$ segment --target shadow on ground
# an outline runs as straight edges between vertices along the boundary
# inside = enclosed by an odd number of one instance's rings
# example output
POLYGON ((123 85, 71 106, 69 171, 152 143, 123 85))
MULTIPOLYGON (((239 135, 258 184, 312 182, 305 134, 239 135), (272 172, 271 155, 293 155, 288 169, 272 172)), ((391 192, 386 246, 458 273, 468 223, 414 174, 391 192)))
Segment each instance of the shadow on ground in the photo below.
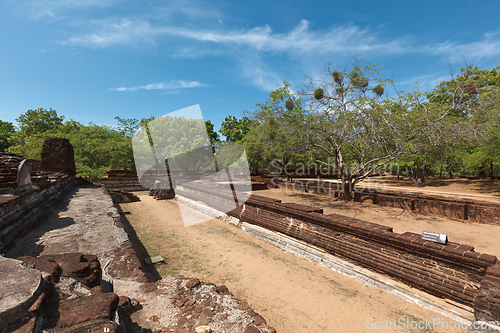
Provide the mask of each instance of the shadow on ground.
MULTIPOLYGON (((131 213, 127 211, 123 211, 119 205, 115 205, 121 217, 121 221, 124 229, 128 235, 134 249, 142 264, 141 268, 147 276, 149 281, 156 281, 162 278, 160 274, 156 268, 155 264, 146 265, 144 260, 152 256, 148 251, 144 245, 140 240, 135 230, 126 216, 131 213)), ((163 264, 159 263, 158 266, 163 264)))
POLYGON ((56 205, 51 211, 46 213, 47 215, 38 221, 37 227, 28 229, 21 235, 17 239, 13 245, 6 251, 5 256, 11 258, 15 258, 28 255, 36 257, 45 250, 43 243, 40 243, 40 238, 47 233, 53 230, 65 228, 76 223, 72 217, 58 217, 58 212, 66 211, 70 201, 75 195, 78 189, 79 188, 75 188, 56 205))

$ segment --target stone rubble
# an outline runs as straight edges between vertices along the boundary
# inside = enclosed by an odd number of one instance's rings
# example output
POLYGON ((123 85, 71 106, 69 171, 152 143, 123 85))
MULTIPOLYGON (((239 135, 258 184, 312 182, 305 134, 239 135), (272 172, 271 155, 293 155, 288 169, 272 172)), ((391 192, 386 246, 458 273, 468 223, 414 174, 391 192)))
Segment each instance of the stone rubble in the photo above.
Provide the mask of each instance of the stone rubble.
POLYGON ((254 311, 246 301, 237 300, 224 284, 220 286, 201 282, 198 278, 174 277, 152 282, 140 283, 137 292, 132 294, 141 299, 120 296, 112 292, 103 292, 101 286, 101 269, 98 259, 95 255, 85 255, 81 253, 42 255, 38 257, 27 256, 19 257, 27 267, 42 271, 45 286, 43 292, 29 310, 30 320, 14 332, 28 332, 65 333, 96 332, 118 333, 128 332, 132 333, 193 332, 215 332, 238 333, 245 332, 276 333, 274 329, 266 325, 265 319, 254 311))

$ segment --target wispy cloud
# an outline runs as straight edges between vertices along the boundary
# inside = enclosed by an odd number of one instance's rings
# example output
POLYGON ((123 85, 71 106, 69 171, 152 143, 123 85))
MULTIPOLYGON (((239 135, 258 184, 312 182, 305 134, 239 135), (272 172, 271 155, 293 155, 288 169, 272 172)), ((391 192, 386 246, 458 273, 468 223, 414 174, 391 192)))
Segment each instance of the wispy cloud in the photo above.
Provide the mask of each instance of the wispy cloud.
POLYGON ((114 19, 93 22, 93 25, 99 26, 96 32, 73 37, 62 43, 68 45, 77 45, 95 48, 106 47, 114 45, 136 44, 145 41, 155 41, 163 37, 176 37, 181 38, 185 41, 195 41, 214 44, 249 48, 257 51, 275 53, 286 53, 299 55, 306 54, 336 54, 366 52, 364 51, 402 53, 407 52, 408 48, 402 40, 393 40, 386 43, 379 42, 375 34, 371 31, 354 26, 337 27, 326 31, 310 31, 308 21, 303 20, 293 29, 286 33, 274 33, 269 25, 243 30, 202 30, 186 28, 175 26, 153 26, 148 21, 138 20, 122 19, 118 21, 114 19))
POLYGON ((84 8, 97 7, 104 7, 109 6, 117 2, 119 0, 5 0, 9 5, 15 8, 20 12, 22 12, 34 19, 39 19, 48 17, 52 18, 61 13, 67 11, 80 10, 84 8))
POLYGON ((451 74, 438 76, 428 74, 430 75, 423 75, 416 77, 403 80, 397 83, 397 86, 407 90, 415 88, 419 91, 427 91, 431 90, 435 87, 441 82, 452 79, 451 74))
POLYGON ((422 52, 438 55, 446 55, 451 60, 458 60, 464 57, 468 59, 479 57, 498 57, 500 54, 500 31, 485 33, 480 40, 468 43, 460 43, 449 41, 422 46, 422 52))
MULTIPOLYGON (((180 38, 179 43, 184 45, 182 50, 188 50, 193 46, 184 46, 195 41, 210 45, 227 46, 248 49, 258 52, 264 52, 272 54, 286 54, 292 57, 298 57, 320 55, 339 55, 358 56, 362 54, 376 55, 381 54, 420 54, 468 57, 482 56, 487 57, 500 55, 500 32, 492 32, 484 35, 480 40, 468 43, 460 43, 449 41, 424 45, 412 45, 408 37, 402 37, 385 40, 375 31, 352 25, 335 27, 324 30, 310 30, 308 21, 303 20, 293 29, 284 33, 274 33, 270 26, 266 25, 242 30, 224 30, 219 26, 212 30, 206 29, 195 29, 176 26, 154 25, 144 20, 120 19, 122 20, 110 19, 101 21, 92 21, 95 31, 91 33, 73 37, 63 42, 62 44, 95 48, 107 47, 115 45, 132 45, 140 43, 160 43, 162 38, 180 38)), ((177 56, 194 57, 192 52, 178 52, 177 56)), ((206 48, 206 52, 214 54, 214 50, 206 48)), ((199 51, 195 54, 199 56, 204 51, 199 51)))
MULTIPOLYGON (((280 69, 269 65, 264 59, 276 56, 286 56, 282 61, 291 61, 295 67, 301 67, 308 71, 312 70, 311 64, 315 64, 326 59, 345 59, 401 55, 417 55, 439 57, 453 61, 460 59, 493 58, 500 56, 500 31, 487 33, 476 41, 465 43, 450 41, 417 45, 407 35, 388 39, 379 31, 352 25, 338 26, 327 29, 312 30, 308 21, 302 20, 291 30, 281 33, 275 33, 269 25, 258 26, 248 29, 231 29, 219 24, 212 25, 213 28, 194 28, 183 25, 165 24, 166 21, 154 21, 142 19, 120 18, 109 18, 105 20, 94 20, 89 25, 90 33, 74 36, 61 43, 74 47, 101 48, 116 46, 138 46, 146 44, 162 47, 171 57, 186 58, 216 57, 222 56, 234 59, 238 65, 239 75, 260 89, 268 91, 275 89, 277 84, 282 81, 280 69)), ((154 85, 120 89, 125 90, 153 89, 154 85)), ((428 84, 435 82, 441 78, 422 78, 428 84)))
POLYGON ((202 87, 207 85, 196 81, 172 80, 168 82, 162 82, 149 84, 140 86, 125 87, 111 88, 107 90, 122 91, 128 91, 149 90, 161 90, 167 93, 174 93, 180 90, 184 89, 202 87))
POLYGON ((100 48, 115 45, 130 45, 138 43, 147 43, 154 44, 157 36, 158 38, 158 32, 153 29, 149 22, 143 21, 134 22, 127 19, 121 19, 112 18, 102 21, 93 20, 89 22, 89 26, 99 28, 99 32, 73 37, 61 43, 64 45, 78 45, 93 48, 100 48))
POLYGON ((283 77, 277 74, 272 68, 262 61, 260 57, 256 54, 250 54, 240 59, 241 75, 246 78, 250 80, 253 85, 264 91, 271 91, 276 89, 278 84, 283 81, 283 77))

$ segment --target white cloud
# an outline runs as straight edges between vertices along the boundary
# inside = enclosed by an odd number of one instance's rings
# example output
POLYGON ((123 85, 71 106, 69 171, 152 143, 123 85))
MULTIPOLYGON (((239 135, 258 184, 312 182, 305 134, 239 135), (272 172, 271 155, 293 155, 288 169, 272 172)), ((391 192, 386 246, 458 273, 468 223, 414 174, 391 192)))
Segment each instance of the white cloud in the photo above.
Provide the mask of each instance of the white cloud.
POLYGON ((140 86, 126 87, 111 88, 107 90, 124 91, 151 90, 162 90, 168 92, 177 92, 182 89, 201 87, 207 86, 197 81, 173 80, 168 82, 162 82, 149 84, 140 86))
POLYGON ((376 35, 368 30, 353 26, 336 27, 326 31, 310 31, 308 21, 303 20, 293 29, 286 33, 274 33, 268 25, 245 30, 202 30, 186 28, 175 26, 154 26, 145 20, 115 19, 110 19, 101 21, 94 21, 93 25, 98 26, 98 31, 89 34, 73 37, 63 42, 63 44, 76 45, 95 48, 155 41, 163 37, 175 37, 184 39, 184 42, 195 41, 229 46, 246 47, 257 51, 275 53, 285 53, 298 56, 306 54, 339 54, 363 52, 367 51, 389 53, 402 53, 407 51, 409 47, 399 40, 394 40, 387 43, 378 42, 376 35))
POLYGON ((420 91, 428 91, 432 90, 441 82, 449 80, 452 78, 451 74, 438 76, 430 74, 428 75, 423 75, 416 77, 403 80, 397 83, 398 89, 402 89, 407 90, 415 88, 420 91))
MULTIPOLYGON (((410 38, 404 36, 390 39, 381 37, 377 31, 352 25, 339 26, 321 30, 311 30, 308 21, 303 20, 292 29, 282 33, 275 33, 268 24, 248 29, 227 29, 224 25, 214 24, 212 29, 187 27, 189 24, 179 25, 159 23, 142 19, 123 19, 109 18, 105 20, 92 21, 90 25, 91 33, 73 37, 61 43, 67 45, 94 48, 102 48, 116 46, 161 45, 170 56, 184 58, 198 58, 206 56, 222 56, 234 59, 239 65, 240 75, 250 80, 252 84, 264 90, 274 90, 283 79, 276 73, 280 70, 269 66, 262 60, 266 57, 280 55, 296 62, 293 66, 306 68, 309 72, 315 64, 326 59, 339 59, 405 55, 437 56, 455 61, 459 59, 494 58, 500 57, 500 32, 492 32, 484 35, 478 40, 466 43, 448 41, 418 45, 412 42, 410 38)), ((423 78, 426 83, 437 82, 435 78, 423 78)))
POLYGON ((254 54, 255 55, 248 55, 242 59, 239 60, 241 61, 240 65, 242 76, 248 78, 253 85, 264 91, 272 91, 276 89, 278 84, 283 81, 283 77, 274 72, 271 68, 261 61, 260 57, 254 54))
POLYGON ((500 54, 500 31, 492 32, 484 34, 480 40, 468 43, 460 43, 448 41, 424 46, 422 48, 422 52, 438 55, 446 55, 450 60, 454 61, 462 59, 470 59, 480 57, 498 57, 500 54))
MULTIPOLYGON (((310 30, 308 21, 303 20, 293 29, 284 33, 274 33, 270 26, 266 25, 242 30, 224 30, 221 25, 214 29, 196 29, 170 25, 153 25, 146 20, 114 19, 99 21, 93 21, 96 31, 89 34, 73 37, 63 42, 63 44, 95 48, 108 47, 114 45, 134 45, 140 43, 159 43, 162 38, 182 38, 177 42, 187 49, 192 48, 192 42, 201 42, 210 46, 217 45, 249 49, 259 52, 265 52, 273 54, 286 54, 292 57, 335 55, 350 56, 385 54, 414 54, 423 53, 432 55, 477 57, 476 56, 488 57, 500 55, 500 33, 496 32, 485 34, 480 40, 469 43, 459 43, 449 41, 424 45, 412 45, 408 38, 395 38, 384 41, 375 32, 352 25, 335 27, 327 30, 310 30)), ((193 57, 191 52, 179 52, 177 56, 193 57)), ((215 53, 212 47, 207 53, 215 53)))
POLYGON ((126 19, 118 19, 113 18, 103 21, 93 21, 88 24, 91 26, 98 26, 102 32, 73 37, 61 43, 64 45, 79 45, 92 48, 98 48, 107 47, 113 45, 127 45, 134 44, 139 42, 144 43, 154 43, 157 32, 153 29, 149 23, 144 21, 136 22, 126 19))
POLYGON ((119 0, 6 0, 7 3, 19 11, 24 13, 34 19, 39 19, 48 17, 52 18, 61 13, 70 10, 80 10, 84 8, 97 7, 107 7, 117 2, 119 0))

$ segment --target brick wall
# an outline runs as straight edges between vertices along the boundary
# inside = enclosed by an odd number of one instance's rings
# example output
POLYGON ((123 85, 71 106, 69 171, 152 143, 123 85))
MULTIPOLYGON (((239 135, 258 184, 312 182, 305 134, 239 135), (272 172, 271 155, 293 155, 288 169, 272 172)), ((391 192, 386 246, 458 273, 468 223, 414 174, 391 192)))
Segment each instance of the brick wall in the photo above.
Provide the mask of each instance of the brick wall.
MULTIPOLYGON (((243 204, 227 214, 249 223, 282 233, 321 248, 332 254, 355 264, 377 272, 438 297, 448 299, 474 308, 479 320, 493 320, 500 318, 500 270, 495 256, 475 252, 473 246, 450 242, 446 245, 423 241, 420 235, 408 232, 400 234, 395 232, 389 227, 335 214, 325 215, 317 208, 296 204, 282 203, 278 200, 253 195, 243 204)), ((216 208, 223 202, 231 201, 231 197, 221 195, 212 189, 198 187, 198 190, 192 189, 181 194, 195 200, 203 201, 210 206, 216 208)))
MULTIPOLYGON (((354 200, 360 202, 368 200, 375 204, 389 207, 400 208, 406 210, 410 210, 424 214, 442 216, 454 219, 468 220, 478 223, 494 225, 500 225, 500 206, 496 204, 466 200, 459 200, 423 197, 418 195, 372 192, 374 191, 355 191, 354 200)), ((278 186, 290 191, 311 193, 333 197, 337 197, 340 189, 340 184, 325 182, 319 185, 314 181, 296 181, 289 183, 279 180, 267 178, 268 186, 273 188, 278 186)))
POLYGON ((481 287, 479 290, 474 307, 475 320, 482 321, 500 320, 500 267, 497 263, 496 265, 488 267, 485 277, 481 282, 481 287))

